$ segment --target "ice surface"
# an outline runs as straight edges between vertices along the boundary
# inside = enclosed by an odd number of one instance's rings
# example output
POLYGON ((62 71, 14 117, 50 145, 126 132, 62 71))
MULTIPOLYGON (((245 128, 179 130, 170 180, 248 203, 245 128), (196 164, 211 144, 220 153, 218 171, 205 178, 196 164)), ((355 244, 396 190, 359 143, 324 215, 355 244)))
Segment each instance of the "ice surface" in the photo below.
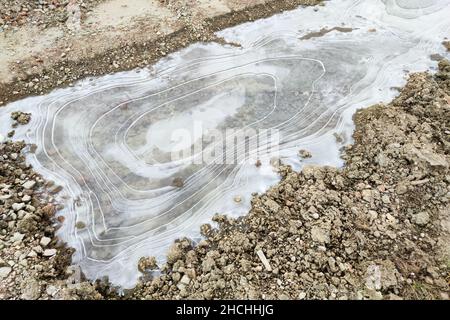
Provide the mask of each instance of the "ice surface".
POLYGON ((430 54, 448 55, 440 43, 450 34, 450 0, 388 0, 380 1, 332 0, 316 12, 311 6, 221 31, 219 35, 243 47, 200 42, 171 55, 150 68, 80 81, 74 88, 60 89, 42 97, 34 97, 13 103, 0 110, 0 139, 10 130, 9 112, 17 110, 33 113, 31 124, 16 129, 16 137, 38 145, 36 152, 26 155, 31 164, 47 178, 63 186, 58 198, 66 207, 59 213, 67 218, 58 235, 76 249, 74 260, 91 279, 107 276, 114 283, 128 289, 135 284, 139 276, 136 265, 139 257, 152 255, 163 261, 168 247, 176 238, 184 236, 199 239, 199 226, 218 212, 238 216, 248 212, 252 192, 264 191, 280 179, 271 164, 275 156, 299 170, 305 162, 340 166, 339 147, 350 142, 353 125, 350 118, 356 109, 392 99, 397 92, 391 88, 403 85, 407 72, 433 69, 437 63, 429 59, 430 54), (297 154, 299 149, 308 149, 314 156, 303 161, 297 154), (231 149, 224 141, 236 141, 231 149), (76 228, 77 222, 83 222, 85 228, 76 228), (261 167, 255 166, 256 159, 261 161, 261 167), (238 195, 242 201, 233 201, 238 195))

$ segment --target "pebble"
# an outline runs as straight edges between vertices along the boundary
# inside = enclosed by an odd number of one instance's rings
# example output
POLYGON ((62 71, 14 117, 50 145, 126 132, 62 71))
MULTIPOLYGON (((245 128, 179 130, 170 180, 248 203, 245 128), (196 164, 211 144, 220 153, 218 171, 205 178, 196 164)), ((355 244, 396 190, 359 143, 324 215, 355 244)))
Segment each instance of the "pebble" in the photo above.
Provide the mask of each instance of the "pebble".
POLYGON ((300 150, 299 153, 299 157, 303 159, 311 158, 312 156, 311 152, 310 152, 306 150, 300 150))
POLYGON ((413 219, 412 219, 414 223, 420 226, 424 226, 428 224, 430 220, 429 214, 426 212, 421 212, 413 216, 413 219))
POLYGON ((12 208, 15 212, 16 211, 22 210, 25 206, 25 204, 23 203, 14 203, 12 204, 12 208))
POLYGON ((328 243, 330 242, 330 238, 329 233, 328 231, 321 228, 314 226, 311 230, 311 234, 312 240, 321 243, 328 243))
POLYGON ((36 300, 40 297, 41 293, 41 287, 39 283, 36 279, 30 278, 23 285, 21 298, 25 300, 36 300))
POLYGON ((26 182, 22 185, 25 189, 31 189, 36 185, 36 181, 31 180, 26 182))
POLYGON ((43 251, 42 247, 39 245, 32 248, 36 253, 42 253, 43 251))
POLYGON ((48 295, 53 297, 59 290, 54 286, 53 285, 49 285, 48 287, 47 285, 46 292, 48 295))
POLYGON ((40 241, 40 245, 44 247, 46 247, 51 241, 52 240, 48 237, 42 237, 40 241))
POLYGON ((0 270, 0 279, 6 278, 12 270, 12 268, 10 267, 1 267, 0 270))
POLYGON ((385 195, 383 195, 382 198, 382 202, 385 204, 390 204, 391 202, 389 196, 385 195))
POLYGON ((185 274, 185 276, 184 274, 180 281, 181 284, 187 285, 189 284, 191 280, 188 275, 185 274))
POLYGON ((18 232, 16 232, 11 238, 11 242, 21 242, 23 239, 25 235, 18 232))
POLYGON ((45 249, 43 253, 43 256, 47 257, 51 257, 55 255, 57 251, 56 249, 45 249))

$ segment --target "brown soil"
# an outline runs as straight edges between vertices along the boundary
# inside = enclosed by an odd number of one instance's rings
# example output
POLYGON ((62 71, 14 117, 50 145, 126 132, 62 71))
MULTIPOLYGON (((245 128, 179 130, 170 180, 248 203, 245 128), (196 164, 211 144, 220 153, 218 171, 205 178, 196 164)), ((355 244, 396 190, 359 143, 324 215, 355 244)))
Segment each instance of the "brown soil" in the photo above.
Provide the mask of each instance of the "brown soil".
MULTIPOLYGON (((97 76, 119 71, 128 70, 138 67, 144 67, 173 52, 199 41, 222 41, 214 36, 214 32, 245 22, 267 17, 280 12, 293 9, 301 5, 314 5, 322 2, 319 0, 269 0, 265 1, 250 1, 245 5, 233 5, 238 9, 211 17, 191 14, 181 21, 174 24, 175 31, 161 36, 135 38, 131 31, 125 33, 131 40, 115 41, 111 39, 106 39, 110 42, 102 47, 93 49, 92 53, 83 52, 70 58, 70 46, 67 52, 62 48, 58 51, 59 55, 54 57, 46 64, 41 56, 45 53, 37 53, 27 60, 21 61, 10 70, 17 75, 5 82, 0 82, 0 105, 17 100, 30 95, 44 94, 57 87, 63 87, 71 84, 75 81, 88 76, 97 76)), ((78 43, 86 43, 87 46, 98 41, 96 33, 81 39, 75 39, 78 43)), ((139 22, 136 31, 146 34, 146 22, 139 22)), ((172 7, 177 8, 177 1, 172 7)), ((86 51, 87 47, 81 50, 86 51)))

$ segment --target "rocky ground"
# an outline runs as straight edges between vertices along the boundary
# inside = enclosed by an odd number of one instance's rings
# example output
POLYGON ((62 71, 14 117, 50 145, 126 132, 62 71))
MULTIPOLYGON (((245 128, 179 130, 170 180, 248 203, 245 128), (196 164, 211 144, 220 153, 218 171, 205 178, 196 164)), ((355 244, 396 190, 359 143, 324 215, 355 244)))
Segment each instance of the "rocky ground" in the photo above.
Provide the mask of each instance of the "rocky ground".
POLYGON ((82 0, 78 1, 70 0, 15 0, 0 0, 0 8, 2 9, 0 12, 0 28, 7 30, 11 28, 29 24, 37 25, 44 28, 50 26, 56 26, 64 24, 69 17, 67 7, 75 3, 79 4, 82 14, 84 14, 92 9, 95 4, 100 3, 106 0, 82 0))
POLYGON ((27 96, 47 93, 55 88, 70 86, 77 80, 90 76, 96 76, 141 67, 145 67, 165 56, 198 41, 224 41, 215 37, 214 32, 245 22, 270 16, 283 11, 294 9, 301 5, 312 5, 323 4, 321 0, 248 0, 244 1, 230 0, 139 0, 132 1, 120 0, 38 0, 34 1, 18 0, 0 0, 0 106, 27 96))
MULTIPOLYGON (((61 222, 54 219, 54 214, 59 209, 52 196, 52 185, 45 181, 26 164, 22 151, 27 146, 22 142, 7 141, 0 145, 0 299, 50 299, 54 298, 69 299, 73 297, 82 298, 92 298, 105 296, 105 291, 101 296, 90 283, 79 281, 82 279, 80 271, 75 267, 70 266, 73 250, 64 246, 55 236, 55 232, 61 222)), ((26 115, 22 114, 18 117, 15 113, 13 117, 18 120, 17 125, 26 122, 26 115)))
MULTIPOLYGON (((343 168, 308 166, 298 173, 283 165, 279 169, 282 181, 264 194, 254 196, 249 214, 237 220, 219 215, 214 218, 218 228, 204 225, 200 228, 206 239, 195 245, 187 238, 175 242, 168 252, 166 265, 158 267, 152 257, 140 259, 139 268, 143 275, 138 287, 121 296, 105 282, 90 283, 84 279, 79 269, 70 265, 71 249, 63 246, 53 234, 61 222, 52 219, 58 205, 53 201, 50 186, 26 164, 22 153, 24 143, 9 141, 1 144, 0 207, 0 299, 233 299, 243 298, 272 299, 449 299, 450 271, 450 63, 443 59, 439 64, 440 70, 435 76, 425 73, 413 74, 397 99, 388 105, 378 105, 359 111, 355 116, 354 144, 345 148, 342 155, 346 162, 343 168)), ((28 116, 22 114, 12 114, 18 124, 28 116)))

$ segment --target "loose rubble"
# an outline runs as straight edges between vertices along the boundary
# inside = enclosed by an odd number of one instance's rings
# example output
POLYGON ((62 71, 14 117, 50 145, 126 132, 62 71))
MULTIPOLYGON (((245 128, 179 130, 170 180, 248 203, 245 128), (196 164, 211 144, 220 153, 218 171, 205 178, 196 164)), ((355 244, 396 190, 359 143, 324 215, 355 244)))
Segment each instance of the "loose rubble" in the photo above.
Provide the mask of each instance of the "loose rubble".
POLYGON ((21 150, 26 146, 23 142, 15 142, 7 141, 0 144, 0 290, 0 299, 70 299, 81 298, 90 299, 103 297, 96 290, 97 285, 82 281, 82 276, 80 272, 76 275, 76 268, 70 266, 73 249, 65 247, 55 236, 55 232, 58 226, 54 219, 58 206, 52 196, 45 191, 45 182, 26 162, 21 150))
POLYGON ((65 24, 70 15, 69 9, 75 4, 78 6, 83 14, 90 10, 95 4, 105 0, 53 0, 49 1, 39 0, 0 0, 0 29, 7 30, 27 24, 33 24, 41 27, 58 26, 65 24))

